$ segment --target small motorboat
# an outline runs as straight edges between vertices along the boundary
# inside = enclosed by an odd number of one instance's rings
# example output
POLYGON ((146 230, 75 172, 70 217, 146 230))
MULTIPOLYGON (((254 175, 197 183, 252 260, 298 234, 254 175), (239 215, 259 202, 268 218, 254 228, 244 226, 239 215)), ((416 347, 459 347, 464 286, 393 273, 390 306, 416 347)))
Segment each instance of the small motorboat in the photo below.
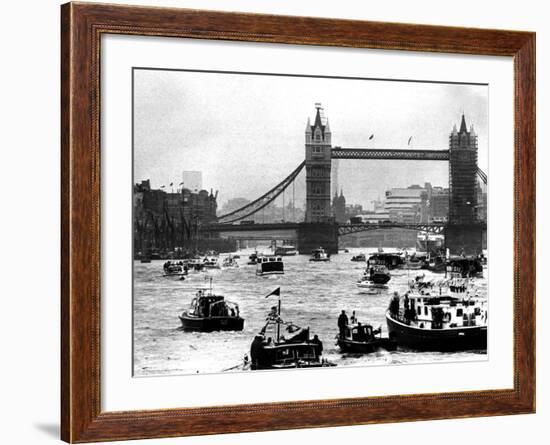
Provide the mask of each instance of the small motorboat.
POLYGON ((257 263, 256 275, 260 276, 275 275, 280 275, 284 274, 284 264, 282 258, 279 256, 262 256, 258 258, 257 263))
POLYGON ((356 255, 351 258, 351 261, 356 262, 366 262, 367 260, 366 255, 362 253, 357 255, 356 255))
POLYGON ((388 351, 395 351, 397 348, 397 342, 387 337, 382 337, 382 331, 381 327, 375 330, 371 325, 358 322, 343 329, 343 335, 337 335, 336 345, 340 348, 341 352, 362 354, 375 352, 380 349, 388 351))
POLYGON ((179 276, 183 276, 188 274, 188 268, 186 264, 182 261, 173 262, 175 261, 170 261, 165 262, 163 266, 163 270, 164 272, 163 277, 179 276))
POLYGON ((318 248, 312 251, 312 254, 309 260, 309 261, 318 262, 326 262, 330 261, 330 255, 326 253, 324 249, 321 247, 318 248))
POLYGON ((227 257, 223 259, 222 264, 222 268, 226 269, 233 268, 238 268, 239 266, 238 262, 236 261, 235 257, 230 255, 230 256, 227 257))
POLYGON ((385 263, 385 262, 376 257, 370 257, 367 263, 367 267, 365 270, 363 277, 361 281, 369 281, 375 284, 380 285, 384 285, 388 283, 391 279, 391 275, 388 268, 385 263))
POLYGON ((194 299, 192 300, 188 310, 184 311, 179 317, 184 331, 197 331, 201 332, 224 331, 242 331, 244 326, 244 319, 240 317, 238 304, 225 300, 225 296, 215 295, 212 291, 212 285, 209 289, 199 289, 194 299))
POLYGON ((214 256, 205 256, 203 260, 203 265, 205 269, 220 269, 221 267, 219 263, 218 257, 214 256))
POLYGON ((322 359, 323 344, 316 334, 311 338, 309 328, 302 328, 290 322, 283 321, 281 317, 281 303, 280 298, 277 306, 272 307, 267 318, 267 322, 251 343, 250 354, 250 370, 275 369, 314 368, 320 367, 337 366, 333 363, 323 358, 322 359))

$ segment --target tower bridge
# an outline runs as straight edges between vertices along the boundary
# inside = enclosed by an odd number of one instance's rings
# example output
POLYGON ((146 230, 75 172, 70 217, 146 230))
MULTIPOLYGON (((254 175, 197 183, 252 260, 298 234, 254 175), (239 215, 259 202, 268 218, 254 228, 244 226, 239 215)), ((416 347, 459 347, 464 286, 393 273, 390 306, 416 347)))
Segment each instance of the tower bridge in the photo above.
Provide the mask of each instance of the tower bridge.
POLYGON ((217 223, 203 227, 203 231, 241 240, 250 239, 276 239, 284 241, 296 241, 300 253, 308 253, 314 248, 322 246, 332 253, 338 252, 338 237, 363 231, 398 228, 444 234, 446 245, 452 252, 480 253, 486 225, 476 220, 476 176, 487 184, 487 175, 477 166, 477 136, 472 125, 468 130, 463 114, 459 130, 455 124, 449 137, 449 149, 441 149, 346 148, 332 145, 332 135, 328 119, 323 118, 321 105, 316 103, 316 114, 313 125, 308 117, 305 132, 305 160, 282 181, 257 199, 235 211, 218 217, 217 223), (332 214, 331 203, 331 177, 332 161, 341 159, 356 160, 389 160, 444 161, 449 163, 449 214, 447 223, 429 223, 408 224, 387 222, 380 224, 337 224, 332 214), (306 205, 304 223, 238 224, 260 211, 282 194, 295 180, 304 168, 306 179, 306 205))

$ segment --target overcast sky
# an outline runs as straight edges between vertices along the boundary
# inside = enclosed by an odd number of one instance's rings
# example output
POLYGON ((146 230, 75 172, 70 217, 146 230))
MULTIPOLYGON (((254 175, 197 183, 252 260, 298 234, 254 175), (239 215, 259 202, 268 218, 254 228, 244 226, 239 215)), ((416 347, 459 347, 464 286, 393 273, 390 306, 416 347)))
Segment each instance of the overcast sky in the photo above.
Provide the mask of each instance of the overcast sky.
MULTIPOLYGON (((487 172, 488 136, 488 86, 369 80, 310 78, 281 76, 149 70, 134 70, 134 182, 149 178, 154 188, 171 183, 180 184, 183 170, 198 170, 203 172, 203 188, 219 190, 219 207, 230 198, 240 197, 254 199, 282 180, 304 159, 304 131, 308 117, 314 118, 316 102, 321 102, 330 124, 333 145, 345 147, 447 149, 449 135, 454 124, 460 125, 461 113, 465 113, 467 125, 473 124, 478 135, 480 167, 487 172), (412 135, 411 146, 406 145, 412 135)), ((430 182, 434 185, 448 186, 448 163, 431 161, 404 161, 340 160, 339 165, 339 181, 348 202, 366 205, 373 199, 383 196, 388 188, 430 182)), ((302 173, 296 185, 296 198, 303 199, 304 177, 302 173)))

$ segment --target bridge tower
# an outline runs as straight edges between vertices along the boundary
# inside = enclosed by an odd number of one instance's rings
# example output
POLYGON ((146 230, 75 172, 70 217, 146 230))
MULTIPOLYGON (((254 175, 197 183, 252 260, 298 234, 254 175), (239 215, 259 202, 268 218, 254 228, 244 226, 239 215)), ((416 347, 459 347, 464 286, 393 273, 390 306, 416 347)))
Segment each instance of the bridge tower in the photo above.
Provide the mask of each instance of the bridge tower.
POLYGON ((478 151, 477 136, 472 125, 469 132, 467 128, 464 114, 463 113, 459 132, 455 125, 449 139, 449 155, 450 159, 449 170, 450 203, 449 210, 449 221, 453 224, 468 224, 473 223, 476 219, 477 195, 477 182, 476 184, 478 151))
POLYGON ((300 253, 305 254, 310 253, 312 249, 322 247, 328 252, 335 255, 338 251, 338 227, 332 214, 331 197, 331 170, 332 154, 331 133, 328 121, 323 115, 321 103, 315 103, 316 115, 313 125, 308 117, 305 133, 305 159, 306 181, 306 207, 305 222, 300 224, 298 232, 298 249, 300 253))
POLYGON ((479 254, 482 248, 483 224, 479 223, 477 216, 477 181, 478 140, 472 124, 468 132, 464 114, 463 113, 459 130, 454 126, 449 138, 449 219, 446 231, 446 244, 452 253, 479 254))
POLYGON ((322 107, 320 103, 315 103, 316 113, 314 124, 312 126, 308 117, 305 133, 306 203, 306 208, 305 223, 324 223, 331 222, 331 134, 328 119, 325 119, 322 113, 322 107))

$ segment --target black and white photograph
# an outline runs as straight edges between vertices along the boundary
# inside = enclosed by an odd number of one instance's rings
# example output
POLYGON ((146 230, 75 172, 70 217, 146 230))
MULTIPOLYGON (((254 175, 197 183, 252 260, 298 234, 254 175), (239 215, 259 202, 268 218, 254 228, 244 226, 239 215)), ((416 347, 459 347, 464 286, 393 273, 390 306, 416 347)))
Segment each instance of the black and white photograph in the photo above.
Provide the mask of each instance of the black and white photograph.
POLYGON ((392 79, 319 76, 315 74, 229 72, 137 67, 132 70, 133 150, 132 212, 133 244, 133 376, 139 377, 307 368, 384 366, 486 360, 488 323, 487 214, 489 131, 489 85, 428 79, 392 79))

